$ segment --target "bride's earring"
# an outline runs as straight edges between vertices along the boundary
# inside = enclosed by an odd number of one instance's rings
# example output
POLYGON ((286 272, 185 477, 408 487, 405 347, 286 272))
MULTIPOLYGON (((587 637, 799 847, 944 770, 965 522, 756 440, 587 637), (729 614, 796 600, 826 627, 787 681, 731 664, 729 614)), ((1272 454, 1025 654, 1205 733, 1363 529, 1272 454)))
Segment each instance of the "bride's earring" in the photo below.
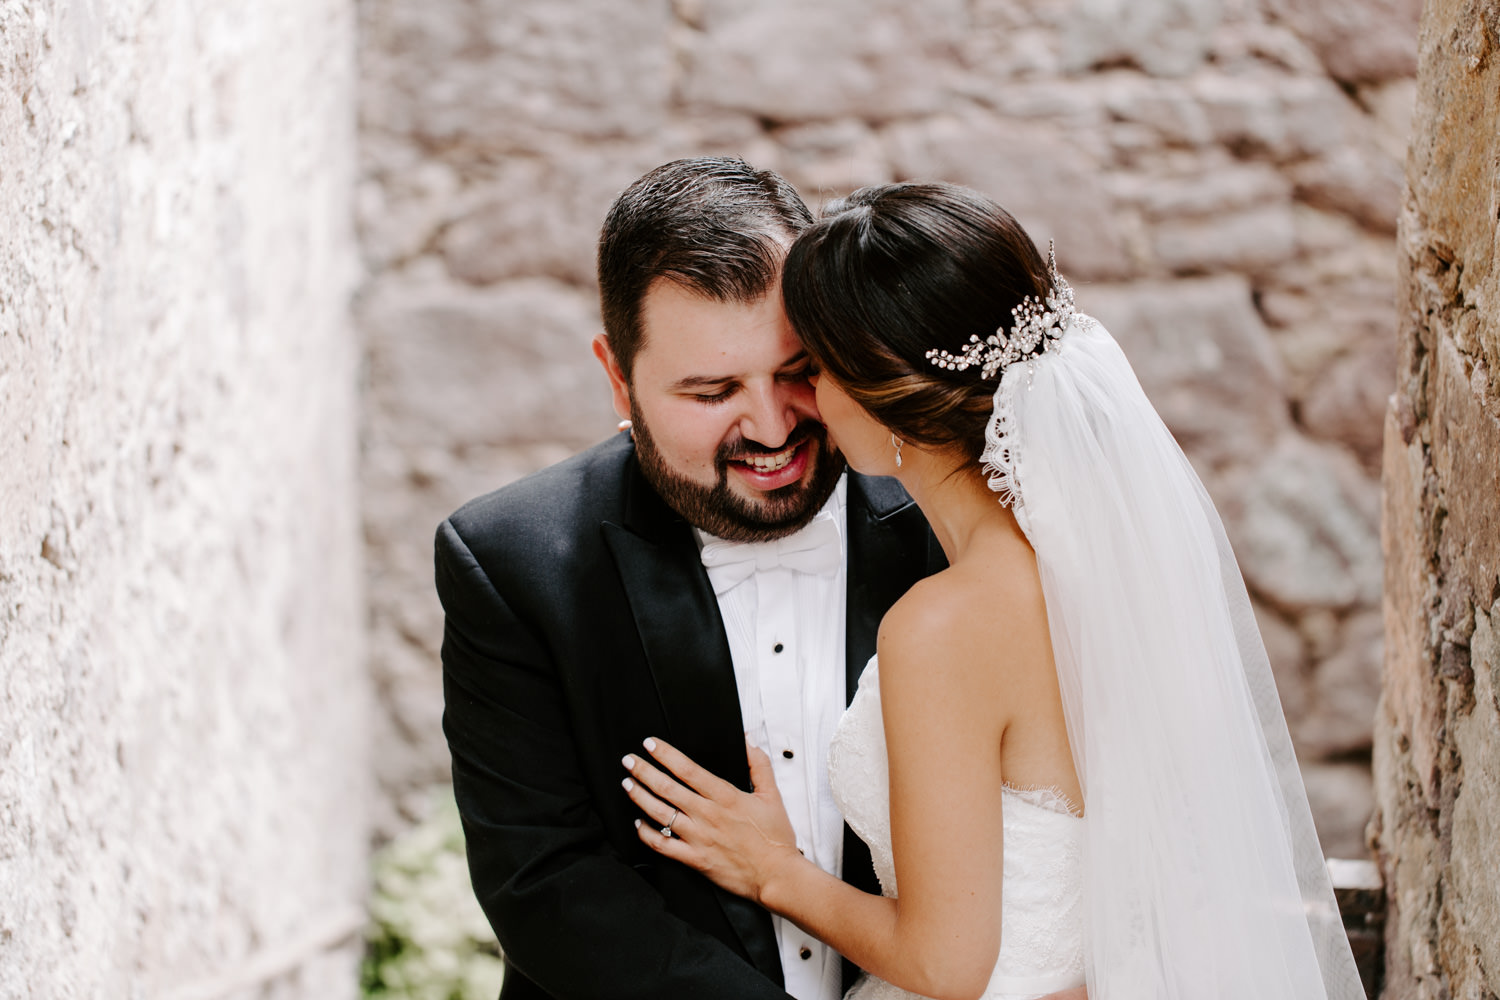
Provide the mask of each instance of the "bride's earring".
POLYGON ((902 454, 901 452, 903 441, 892 433, 891 440, 895 450, 895 464, 897 468, 902 468, 902 454))

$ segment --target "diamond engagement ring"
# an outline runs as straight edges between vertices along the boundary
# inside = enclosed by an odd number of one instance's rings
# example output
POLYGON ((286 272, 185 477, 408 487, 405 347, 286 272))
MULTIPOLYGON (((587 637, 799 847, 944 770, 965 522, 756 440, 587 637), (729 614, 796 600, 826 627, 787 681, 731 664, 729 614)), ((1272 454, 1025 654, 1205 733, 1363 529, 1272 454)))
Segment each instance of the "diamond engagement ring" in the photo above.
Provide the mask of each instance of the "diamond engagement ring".
POLYGON ((669 839, 673 837, 672 827, 679 814, 679 810, 674 806, 672 817, 669 820, 660 830, 661 835, 669 839))

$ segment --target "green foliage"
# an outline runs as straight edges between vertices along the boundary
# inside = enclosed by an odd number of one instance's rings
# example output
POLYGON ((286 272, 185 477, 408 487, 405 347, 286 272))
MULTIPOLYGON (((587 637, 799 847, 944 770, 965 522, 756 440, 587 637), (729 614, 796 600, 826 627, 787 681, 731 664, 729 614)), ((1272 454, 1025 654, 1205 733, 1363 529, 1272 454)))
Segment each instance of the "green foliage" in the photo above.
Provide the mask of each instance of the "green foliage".
POLYGON ((432 816, 382 849, 373 860, 372 924, 367 933, 367 950, 361 973, 363 996, 391 1000, 492 1000, 498 995, 503 968, 494 936, 472 892, 465 859, 463 835, 451 788, 435 789, 432 816))

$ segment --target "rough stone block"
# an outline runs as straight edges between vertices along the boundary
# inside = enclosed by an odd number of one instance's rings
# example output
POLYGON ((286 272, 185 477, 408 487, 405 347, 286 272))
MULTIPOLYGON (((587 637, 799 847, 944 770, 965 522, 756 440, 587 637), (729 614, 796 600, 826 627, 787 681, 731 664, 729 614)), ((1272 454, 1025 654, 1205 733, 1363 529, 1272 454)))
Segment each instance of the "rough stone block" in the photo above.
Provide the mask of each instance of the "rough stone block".
POLYGON ((1154 229, 1153 248, 1160 266, 1175 274, 1198 274, 1222 271, 1258 272, 1284 262, 1293 255, 1296 245, 1294 221, 1289 205, 1270 204, 1259 208, 1211 219, 1177 219, 1160 223, 1154 229))
POLYGON ((1401 426, 1398 399, 1386 410, 1382 542, 1386 563, 1382 598, 1386 628, 1383 698, 1392 729, 1406 743, 1409 760, 1405 766, 1421 777, 1416 787, 1425 803, 1436 809, 1438 801, 1438 765, 1443 708, 1442 697, 1427 650, 1434 585, 1424 544, 1428 536, 1423 500, 1426 469, 1422 442, 1418 439, 1407 442, 1401 426))
POLYGON ((1378 516, 1370 500, 1375 491, 1347 453, 1315 444, 1295 434, 1287 434, 1255 465, 1235 472, 1220 504, 1240 565, 1252 590, 1281 609, 1349 609, 1374 605, 1379 600, 1382 563, 1378 532, 1378 516))
POLYGON ((1423 228, 1443 244, 1447 258, 1465 262, 1464 291, 1471 297, 1495 277, 1494 267, 1483 267, 1480 262, 1493 261, 1496 250, 1496 220, 1500 215, 1500 185, 1495 164, 1500 160, 1500 132, 1494 125, 1500 118, 1500 6, 1493 0, 1432 4, 1420 34, 1420 58, 1424 71, 1419 78, 1407 175, 1413 203, 1420 206, 1423 228))
POLYGON ((1273 673, 1278 693, 1288 725, 1294 735, 1309 706, 1308 683, 1308 657, 1304 641, 1298 630, 1277 612, 1259 603, 1254 603, 1255 616, 1273 673))
POLYGON ((1364 832, 1374 806, 1373 787, 1370 770, 1366 765, 1355 763, 1324 763, 1303 761, 1300 767, 1321 847, 1325 856, 1337 858, 1364 858, 1368 852, 1364 844, 1364 832))
MULTIPOLYGON (((1500 617, 1500 600, 1486 611, 1476 609, 1476 621, 1470 647, 1470 662, 1474 677, 1473 708, 1453 726, 1453 744, 1462 763, 1462 781, 1453 808, 1452 852, 1451 857, 1453 884, 1459 894, 1452 907, 1460 914, 1464 943, 1476 948, 1483 968, 1500 971, 1500 878, 1500 813, 1495 804, 1500 801, 1500 638, 1495 627, 1500 617)), ((1500 973, 1492 972, 1491 985, 1500 973)))
POLYGON ((1298 199, 1314 206, 1346 214, 1373 231, 1394 235, 1401 199, 1403 182, 1397 161, 1387 158, 1374 148, 1346 147, 1323 157, 1300 164, 1292 171, 1298 199))
POLYGON ((661 125, 671 92, 673 67, 668 28, 672 21, 669 0, 585 0, 558 3, 547 0, 435 0, 416 4, 399 0, 370 0, 359 5, 365 57, 362 114, 367 129, 409 136, 433 148, 468 146, 491 152, 536 149, 558 134, 603 138, 647 135, 661 125))
POLYGON ((860 187, 890 182, 892 173, 880 135, 862 122, 843 119, 834 122, 797 125, 775 130, 774 139, 780 149, 779 171, 796 186, 815 213, 826 198, 841 195, 860 187))
POLYGON ((1374 128, 1372 139, 1388 159, 1397 164, 1404 164, 1409 140, 1412 134, 1413 112, 1416 96, 1416 81, 1408 76, 1360 87, 1357 92, 1357 100, 1370 114, 1374 128))
POLYGON ((967 185, 987 194, 1012 211, 1040 247, 1055 238, 1061 270, 1074 279, 1105 279, 1125 276, 1133 270, 1108 197, 1090 156, 1037 126, 981 117, 943 117, 890 127, 885 133, 896 177, 901 180, 941 180, 967 185))
POLYGON ((1223 14, 1223 0, 1082 0, 1074 5, 1063 22, 1067 34, 1063 50, 1065 67, 1075 71, 1099 64, 1129 62, 1154 75, 1172 77, 1189 74, 1203 62, 1223 14))
POLYGON ((1110 114, 1122 120, 1148 126, 1165 144, 1192 147, 1205 146, 1214 141, 1214 134, 1202 106, 1177 81, 1161 81, 1133 73, 1119 71, 1108 74, 1100 83, 1103 92, 1102 102, 1110 114))
POLYGON ((541 442, 568 442, 580 447, 608 435, 615 423, 605 376, 590 352, 590 341, 600 330, 595 302, 580 290, 544 279, 524 279, 482 290, 436 282, 383 282, 368 297, 361 310, 370 344, 370 391, 390 439, 414 445, 487 446, 541 442))
POLYGON ((1298 421, 1313 436, 1342 444, 1354 451, 1369 472, 1378 472, 1383 446, 1384 413, 1389 395, 1394 388, 1396 363, 1393 331, 1387 328, 1383 337, 1370 338, 1355 351, 1337 359, 1313 379, 1299 398, 1298 421))
POLYGON ((1415 75, 1417 63, 1417 30, 1422 0, 1267 0, 1267 6, 1273 14, 1293 27, 1316 50, 1332 77, 1347 83, 1367 83, 1415 75))
POLYGON ((1290 203, 1293 189, 1284 174, 1267 164, 1202 163, 1197 172, 1185 176, 1154 174, 1121 179, 1116 189, 1131 202, 1138 205, 1148 218, 1158 220, 1178 217, 1209 218, 1290 203))
POLYGON ((1326 153, 1341 147, 1356 134, 1363 116, 1331 80, 1268 74, 1263 71, 1233 76, 1203 73, 1189 81, 1217 141, 1242 156, 1268 158, 1279 162, 1326 153))
POLYGON ((1292 732, 1300 755, 1319 759, 1366 751, 1370 749, 1376 708, 1380 697, 1384 628, 1380 610, 1357 612, 1342 626, 1332 655, 1316 665, 1311 676, 1309 705, 1292 732))
MULTIPOLYGON (((1363 389, 1346 392, 1340 379, 1370 377, 1383 396, 1394 382, 1395 360, 1382 371, 1380 366, 1393 355, 1396 310, 1392 289, 1394 274, 1388 240, 1369 235, 1346 218, 1299 205, 1294 210, 1298 242, 1297 255, 1265 275, 1258 302, 1287 370, 1290 392, 1301 418, 1315 435, 1352 443, 1372 441, 1376 427, 1354 428, 1342 408, 1348 404, 1356 414, 1364 414, 1363 389)), ((1374 459, 1356 447, 1363 461, 1374 459)))
POLYGON ((463 210, 432 238, 451 275, 471 284, 484 285, 512 278, 549 277, 591 289, 595 280, 595 254, 600 227, 613 198, 640 175, 668 158, 653 148, 598 146, 560 149, 547 157, 510 157, 500 164, 493 175, 473 185, 455 209, 463 210))
POLYGON ((1087 286, 1077 290, 1079 308, 1101 320, 1120 342, 1151 400, 1190 457, 1202 467, 1215 468, 1256 459, 1288 425, 1281 369, 1274 347, 1253 305, 1249 284, 1242 278, 1228 276, 1208 279, 1087 286))
POLYGON ((1434 811, 1429 811, 1420 794, 1421 777, 1413 770, 1406 739, 1385 705, 1377 716, 1376 737, 1372 762, 1376 795, 1377 860, 1381 867, 1388 903, 1385 987, 1387 996, 1425 998, 1437 994, 1433 987, 1439 973, 1435 943, 1442 894, 1440 850, 1434 811))
POLYGON ((1432 464, 1444 487, 1447 519, 1443 529, 1442 554, 1447 575, 1455 582, 1467 581, 1480 588, 1500 586, 1500 487, 1500 418, 1487 412, 1466 371, 1471 363, 1459 354, 1452 340, 1444 337, 1438 343, 1432 389, 1432 464))
POLYGON ((785 0, 746 4, 731 0, 703 0, 695 20, 699 29, 684 40, 687 68, 680 91, 688 103, 750 113, 780 123, 851 117, 875 121, 937 111, 944 103, 955 47, 964 34, 968 18, 963 0, 936 0, 916 6, 899 0, 843 0, 814 4, 785 0))

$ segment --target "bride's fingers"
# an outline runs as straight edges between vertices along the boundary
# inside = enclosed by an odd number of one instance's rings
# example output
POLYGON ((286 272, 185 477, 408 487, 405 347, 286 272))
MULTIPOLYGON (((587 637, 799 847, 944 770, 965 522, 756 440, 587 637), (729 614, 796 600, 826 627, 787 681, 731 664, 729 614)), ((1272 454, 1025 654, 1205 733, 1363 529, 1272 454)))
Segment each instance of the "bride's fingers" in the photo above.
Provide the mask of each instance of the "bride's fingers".
POLYGON ((734 786, 715 775, 663 740, 648 737, 642 744, 650 755, 677 778, 699 794, 710 799, 722 799, 726 793, 737 790, 734 786))
POLYGON ((654 851, 669 858, 691 865, 696 857, 692 848, 680 839, 665 836, 656 828, 637 819, 636 826, 639 839, 654 851))
POLYGON ((627 777, 622 783, 630 799, 654 822, 658 828, 673 822, 674 828, 682 821, 682 814, 680 809, 654 795, 639 782, 627 777))
POLYGON ((621 762, 638 784, 643 785, 652 793, 672 806, 686 810, 700 799, 697 794, 677 781, 670 775, 653 766, 649 761, 633 755, 626 755, 621 762))

